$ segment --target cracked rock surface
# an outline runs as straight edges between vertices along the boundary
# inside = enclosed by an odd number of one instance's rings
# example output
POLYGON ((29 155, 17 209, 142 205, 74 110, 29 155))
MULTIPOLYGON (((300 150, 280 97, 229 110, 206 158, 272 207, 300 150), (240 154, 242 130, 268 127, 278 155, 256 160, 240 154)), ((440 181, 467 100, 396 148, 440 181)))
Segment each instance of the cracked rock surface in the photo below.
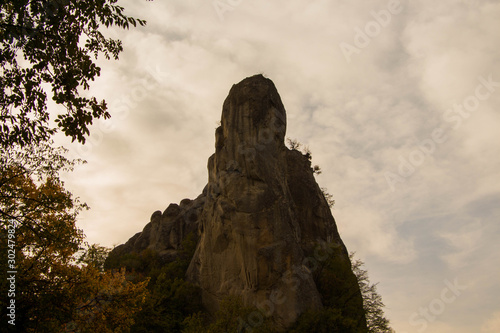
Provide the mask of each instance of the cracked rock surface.
POLYGON ((221 124, 215 132, 215 153, 208 159, 208 183, 201 195, 194 200, 185 199, 179 205, 171 204, 164 212, 156 211, 142 232, 135 235, 127 243, 116 248, 117 253, 138 252, 147 248, 155 249, 168 261, 175 257, 183 238, 190 232, 198 233, 199 240, 185 278, 201 286, 204 305, 211 311, 215 311, 220 301, 228 295, 240 295, 246 304, 256 306, 267 315, 273 316, 275 321, 286 327, 293 323, 306 310, 323 308, 322 299, 315 284, 314 275, 316 268, 312 263, 318 263, 318 246, 329 244, 339 250, 334 254, 345 263, 349 262, 348 253, 339 235, 334 218, 321 190, 314 178, 309 159, 298 151, 288 149, 284 143, 286 127, 286 112, 274 83, 260 74, 245 79, 232 87, 223 105, 221 124))

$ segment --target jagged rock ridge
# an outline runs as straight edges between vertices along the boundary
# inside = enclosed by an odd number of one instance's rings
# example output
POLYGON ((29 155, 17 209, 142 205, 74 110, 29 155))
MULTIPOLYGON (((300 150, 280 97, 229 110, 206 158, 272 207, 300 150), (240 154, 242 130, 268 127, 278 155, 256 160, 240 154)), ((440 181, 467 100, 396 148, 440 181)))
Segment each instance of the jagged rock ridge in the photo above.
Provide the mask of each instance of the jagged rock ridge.
POLYGON ((223 105, 221 124, 216 131, 216 151, 208 160, 208 183, 201 195, 193 201, 186 199, 179 205, 171 204, 163 213, 156 211, 142 232, 135 235, 127 243, 116 248, 114 254, 138 252, 147 248, 155 250, 168 262, 174 259, 183 238, 190 232, 197 232, 199 241, 185 277, 201 287, 203 302, 209 310, 216 310, 220 300, 229 295, 240 295, 246 304, 257 306, 283 326, 290 326, 305 310, 322 308, 322 298, 318 291, 314 278, 314 269, 307 265, 308 261, 314 260, 318 246, 333 246, 341 262, 349 263, 348 253, 340 237, 333 217, 322 192, 314 178, 309 160, 298 151, 288 149, 284 144, 286 125, 286 112, 280 97, 272 81, 259 74, 245 79, 232 87, 223 105))

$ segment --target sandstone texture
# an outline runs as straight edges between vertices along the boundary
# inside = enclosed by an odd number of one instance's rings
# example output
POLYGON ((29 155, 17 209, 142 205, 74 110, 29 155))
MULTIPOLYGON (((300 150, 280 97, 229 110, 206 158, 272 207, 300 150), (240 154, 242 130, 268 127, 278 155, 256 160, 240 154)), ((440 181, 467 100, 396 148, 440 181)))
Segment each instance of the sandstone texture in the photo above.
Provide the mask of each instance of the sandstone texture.
MULTIPOLYGON (((204 306, 215 312, 220 301, 229 295, 240 295, 246 304, 256 306, 284 327, 289 326, 306 310, 323 308, 322 298, 318 291, 315 275, 326 251, 320 250, 328 247, 337 249, 334 254, 339 262, 349 265, 348 253, 339 235, 334 218, 322 192, 315 180, 309 159, 298 151, 288 149, 284 143, 286 127, 286 112, 276 88, 272 81, 259 74, 245 79, 232 87, 223 105, 221 124, 216 131, 215 153, 208 159, 208 183, 202 194, 194 200, 185 199, 179 205, 171 204, 163 213, 156 211, 142 232, 135 235, 127 243, 116 248, 115 254, 138 252, 147 248, 155 250, 168 261, 174 259, 182 240, 189 232, 198 234, 198 244, 185 278, 201 286, 204 306)), ((360 297, 358 290, 354 297, 360 297)))
POLYGON ((191 233, 198 235, 199 220, 205 201, 205 195, 201 194, 196 200, 184 199, 178 204, 170 204, 164 212, 158 211, 154 212, 151 217, 150 222, 144 227, 143 231, 136 234, 125 243, 114 248, 109 257, 115 257, 130 253, 139 253, 147 249, 155 251, 160 257, 165 264, 176 259, 181 246, 182 240, 191 233))

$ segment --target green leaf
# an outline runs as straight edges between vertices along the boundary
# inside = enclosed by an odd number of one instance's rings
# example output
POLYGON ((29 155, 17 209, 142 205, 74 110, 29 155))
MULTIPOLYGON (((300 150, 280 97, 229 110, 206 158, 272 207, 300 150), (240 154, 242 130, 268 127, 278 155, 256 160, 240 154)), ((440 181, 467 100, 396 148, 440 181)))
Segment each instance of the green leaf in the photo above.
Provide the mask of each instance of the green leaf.
POLYGON ((92 2, 61 0, 9 1, 0 5, 0 22, 10 22, 7 27, 2 26, 2 33, 0 57, 2 64, 3 76, 0 80, 0 100, 2 104, 2 121, 10 121, 12 126, 2 127, 2 147, 15 143, 24 145, 45 138, 49 132, 40 130, 47 127, 50 119, 47 109, 47 90, 51 90, 53 100, 67 109, 69 115, 75 118, 58 118, 56 122, 61 130, 75 140, 84 141, 89 132, 85 124, 91 123, 92 119, 77 119, 81 116, 74 112, 83 107, 95 118, 105 117, 109 114, 94 111, 89 102, 90 98, 80 97, 79 87, 90 90, 89 81, 93 81, 100 73, 100 69, 88 55, 93 54, 96 60, 101 54, 108 59, 118 59, 123 48, 120 40, 106 39, 99 29, 100 22, 108 28, 114 25, 126 29, 138 22, 142 25, 145 21, 127 16, 123 14, 124 8, 115 4, 117 0, 103 0, 92 2), (85 44, 79 47, 78 42, 83 36, 85 44), (17 61, 18 57, 25 58, 21 66, 17 61), (39 120, 43 122, 44 126, 33 125, 39 120), (73 126, 79 123, 84 125, 73 126))

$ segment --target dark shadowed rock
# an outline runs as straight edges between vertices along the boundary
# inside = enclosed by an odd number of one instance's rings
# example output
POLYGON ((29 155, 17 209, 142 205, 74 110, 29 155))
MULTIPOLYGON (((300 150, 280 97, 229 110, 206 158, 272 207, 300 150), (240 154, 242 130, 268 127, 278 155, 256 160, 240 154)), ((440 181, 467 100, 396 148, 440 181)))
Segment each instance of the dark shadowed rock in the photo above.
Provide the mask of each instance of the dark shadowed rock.
MULTIPOLYGON (((168 256, 178 250, 182 240, 190 231, 196 231, 200 239, 185 278, 201 286, 203 302, 209 311, 215 311, 220 301, 229 295, 239 295, 247 305, 256 305, 264 314, 273 316, 276 322, 287 328, 306 310, 323 308, 322 297, 318 291, 314 275, 318 273, 318 266, 324 258, 318 249, 335 248, 336 261, 348 268, 351 274, 348 253, 341 239, 327 202, 314 178, 309 159, 297 151, 288 149, 284 144, 286 125, 286 112, 280 97, 273 82, 259 74, 245 79, 232 87, 223 105, 221 124, 215 132, 215 153, 208 159, 208 184, 196 200, 183 199, 179 205, 171 204, 163 214, 155 212, 142 232, 114 250, 119 253, 136 252, 149 248, 168 256)), ((360 308, 362 304, 354 275, 350 274, 348 278, 353 279, 354 291, 350 291, 360 308)), ((365 324, 362 317, 360 327, 365 324)))
POLYGON ((350 259, 341 240, 326 200, 314 179, 309 160, 297 151, 291 151, 285 147, 286 113, 280 97, 272 81, 258 74, 233 86, 223 105, 221 125, 216 131, 216 153, 209 158, 208 165, 209 176, 206 202, 200 221, 200 241, 186 276, 201 286, 205 304, 214 310, 223 297, 234 294, 241 295, 247 304, 266 307, 279 323, 287 326, 294 322, 300 314, 309 309, 317 309, 323 306, 311 272, 305 265, 309 256, 313 258, 315 246, 331 242, 337 245, 346 262, 350 259))
POLYGON ((152 214, 150 222, 145 226, 142 232, 136 234, 124 244, 118 246, 110 252, 110 257, 114 257, 123 255, 127 253, 140 253, 148 248, 158 253, 165 263, 169 262, 175 259, 180 248, 183 240, 189 233, 198 234, 198 223, 205 200, 205 195, 200 195, 197 199, 193 200, 186 199, 182 200, 180 205, 174 204, 170 204, 164 212, 157 211, 152 214))

